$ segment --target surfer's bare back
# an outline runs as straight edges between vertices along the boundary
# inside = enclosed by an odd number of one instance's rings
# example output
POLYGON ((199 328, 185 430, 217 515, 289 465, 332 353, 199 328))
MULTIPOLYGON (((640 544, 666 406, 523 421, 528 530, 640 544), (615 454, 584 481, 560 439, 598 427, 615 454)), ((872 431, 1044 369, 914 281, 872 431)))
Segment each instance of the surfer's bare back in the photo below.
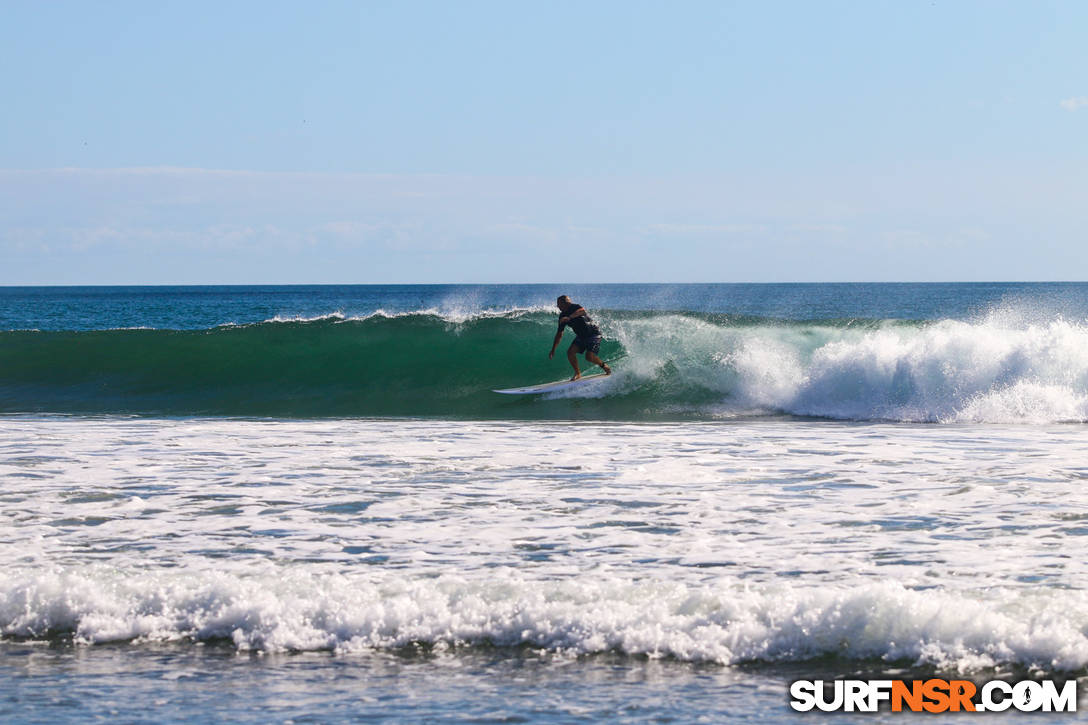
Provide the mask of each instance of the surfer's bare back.
POLYGON ((557 331, 549 355, 549 359, 553 358, 566 326, 570 326, 574 330, 576 337, 567 350, 567 358, 575 372, 571 380, 578 380, 581 375, 576 355, 584 352, 586 359, 602 368, 606 374, 611 374, 611 368, 598 357, 602 336, 599 328, 588 315, 583 307, 571 301, 568 295, 563 295, 557 298, 557 306, 560 312, 557 331))

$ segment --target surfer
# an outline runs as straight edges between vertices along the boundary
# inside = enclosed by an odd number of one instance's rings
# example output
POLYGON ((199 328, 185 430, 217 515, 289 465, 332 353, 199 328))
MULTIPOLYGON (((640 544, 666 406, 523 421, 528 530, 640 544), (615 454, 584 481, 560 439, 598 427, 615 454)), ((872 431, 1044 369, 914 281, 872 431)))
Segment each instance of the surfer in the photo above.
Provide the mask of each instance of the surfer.
POLYGON ((559 311, 558 329, 548 359, 554 358, 555 351, 562 337, 565 327, 569 325, 574 330, 576 337, 567 350, 567 358, 574 371, 574 375, 570 380, 578 380, 581 376, 577 358, 578 353, 584 353, 586 359, 602 368, 606 374, 611 374, 611 368, 598 357, 602 337, 600 329, 587 314, 583 307, 572 302, 567 294, 556 298, 559 311))

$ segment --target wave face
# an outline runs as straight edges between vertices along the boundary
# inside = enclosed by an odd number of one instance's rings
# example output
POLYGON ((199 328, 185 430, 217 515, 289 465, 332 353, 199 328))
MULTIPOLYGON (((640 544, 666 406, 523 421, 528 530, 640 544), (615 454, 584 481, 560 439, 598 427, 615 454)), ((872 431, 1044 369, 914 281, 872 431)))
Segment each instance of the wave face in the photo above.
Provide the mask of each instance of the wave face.
POLYGON ((828 320, 803 322, 684 312, 604 312, 596 316, 607 336, 600 355, 618 363, 612 378, 562 395, 514 398, 496 395, 490 390, 564 378, 570 373, 562 354, 571 338, 568 333, 553 361, 546 358, 554 330, 554 315, 536 309, 453 317, 427 312, 347 318, 340 315, 194 330, 129 329, 82 331, 12 331, 0 333, 0 412, 103 413, 300 417, 421 416, 510 419, 559 418, 621 420, 783 415, 867 421, 1033 423, 1088 421, 1088 326, 1059 318, 1037 321, 996 314, 979 321, 828 320))

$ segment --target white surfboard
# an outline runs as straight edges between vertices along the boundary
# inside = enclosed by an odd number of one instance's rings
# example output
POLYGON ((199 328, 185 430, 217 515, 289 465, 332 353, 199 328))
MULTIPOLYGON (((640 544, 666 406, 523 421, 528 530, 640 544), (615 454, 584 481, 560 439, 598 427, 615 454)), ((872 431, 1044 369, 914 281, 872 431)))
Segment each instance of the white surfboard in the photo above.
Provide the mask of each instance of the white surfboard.
POLYGON ((554 392, 597 381, 608 376, 605 372, 584 376, 576 380, 565 380, 524 387, 507 389, 502 389, 492 390, 496 393, 514 395, 537 394, 554 392))

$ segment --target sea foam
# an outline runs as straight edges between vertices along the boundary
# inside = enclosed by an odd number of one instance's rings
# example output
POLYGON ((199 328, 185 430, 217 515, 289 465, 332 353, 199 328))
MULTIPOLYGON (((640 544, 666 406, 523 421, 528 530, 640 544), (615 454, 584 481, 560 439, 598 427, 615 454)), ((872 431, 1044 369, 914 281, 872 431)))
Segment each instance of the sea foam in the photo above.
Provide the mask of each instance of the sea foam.
POLYGON ((273 569, 245 575, 204 572, 124 572, 94 568, 80 571, 6 572, 0 577, 0 632, 7 637, 37 638, 69 635, 82 645, 110 642, 229 641, 240 650, 279 651, 329 650, 341 653, 396 649, 417 645, 440 648, 472 646, 530 647, 574 656, 609 652, 731 665, 749 662, 799 662, 830 655, 849 660, 877 659, 967 672, 1002 666, 1019 666, 1047 672, 1076 670, 1088 665, 1088 595, 1079 591, 997 589, 976 595, 937 590, 914 591, 894 582, 858 581, 820 587, 787 584, 748 586, 735 582, 696 586, 652 580, 586 575, 559 581, 536 581, 503 569, 482 580, 449 575, 433 578, 328 574, 273 569))

